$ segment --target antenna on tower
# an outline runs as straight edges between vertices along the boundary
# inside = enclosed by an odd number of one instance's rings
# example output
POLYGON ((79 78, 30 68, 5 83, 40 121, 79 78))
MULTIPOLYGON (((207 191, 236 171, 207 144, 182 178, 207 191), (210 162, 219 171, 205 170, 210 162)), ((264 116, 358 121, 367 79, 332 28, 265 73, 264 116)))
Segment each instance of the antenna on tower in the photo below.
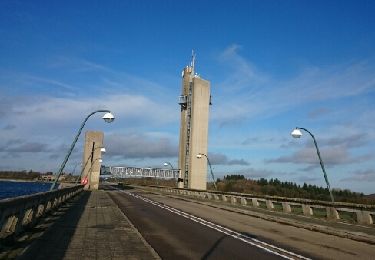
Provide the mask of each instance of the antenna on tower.
POLYGON ((191 63, 192 71, 191 75, 195 76, 194 75, 195 71, 195 61, 196 53, 195 55, 194 50, 192 50, 192 59, 191 63))

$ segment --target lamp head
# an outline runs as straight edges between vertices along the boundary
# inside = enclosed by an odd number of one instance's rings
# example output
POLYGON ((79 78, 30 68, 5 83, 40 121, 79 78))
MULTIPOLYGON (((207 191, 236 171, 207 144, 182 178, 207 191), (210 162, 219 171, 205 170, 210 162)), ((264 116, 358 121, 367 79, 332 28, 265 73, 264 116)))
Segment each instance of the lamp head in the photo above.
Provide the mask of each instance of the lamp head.
POLYGON ((104 161, 101 159, 99 159, 98 162, 101 163, 104 161))
POLYGON ((100 147, 100 151, 103 153, 106 153, 106 149, 103 147, 101 149, 100 147))
POLYGON ((109 112, 107 113, 105 113, 103 117, 101 118, 103 118, 105 122, 109 123, 113 122, 115 118, 113 114, 109 112))
POLYGON ((292 137, 295 138, 300 138, 302 135, 302 133, 300 129, 299 128, 295 128, 291 133, 292 137))
POLYGON ((166 161, 164 164, 164 166, 168 166, 169 165, 166 161))
POLYGON ((199 159, 202 158, 202 154, 197 154, 196 157, 197 158, 199 159))

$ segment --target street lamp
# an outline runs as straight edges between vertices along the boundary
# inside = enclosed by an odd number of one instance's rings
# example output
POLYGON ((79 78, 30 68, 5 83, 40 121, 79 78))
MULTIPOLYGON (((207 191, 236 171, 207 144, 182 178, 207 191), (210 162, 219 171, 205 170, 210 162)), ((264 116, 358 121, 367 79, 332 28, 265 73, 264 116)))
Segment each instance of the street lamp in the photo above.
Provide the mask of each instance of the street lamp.
POLYGON ((62 173, 65 166, 73 150, 78 139, 85 124, 90 117, 96 113, 105 113, 103 117, 102 118, 105 122, 109 123, 113 122, 115 118, 111 111, 107 110, 97 110, 93 112, 92 112, 85 118, 80 127, 76 136, 72 143, 70 148, 63 161, 58 171, 57 176, 54 182, 51 186, 50 190, 52 190, 54 189, 59 178, 62 173))
MULTIPOLYGON (((101 118, 106 122, 109 123, 113 122, 115 118, 113 114, 109 111, 101 118)), ((106 112, 104 111, 95 111, 98 112, 106 112)))
POLYGON ((318 147, 317 142, 314 136, 310 131, 305 128, 300 127, 296 127, 291 133, 292 137, 295 138, 299 138, 303 135, 302 134, 301 130, 303 130, 310 134, 310 135, 313 139, 314 143, 320 163, 321 168, 323 172, 324 177, 329 193, 330 193, 331 201, 334 202, 334 198, 332 192, 325 169, 324 164, 321 158, 320 152, 318 147))
POLYGON ((164 165, 165 166, 170 166, 173 171, 174 169, 173 165, 169 162, 165 162, 164 165))
MULTIPOLYGON (((181 175, 181 170, 178 169, 179 171, 177 178, 177 182, 178 188, 183 188, 183 179, 181 175)), ((170 166, 173 171, 175 170, 173 166, 170 162, 166 162, 165 161, 164 166, 170 166)), ((173 174, 174 176, 174 171, 173 174)))
POLYGON ((208 165, 209 164, 211 176, 213 180, 213 185, 214 183, 215 190, 217 190, 217 187, 214 175, 213 173, 211 164, 209 159, 207 155, 205 154, 200 153, 195 156, 199 159, 201 159, 203 155, 204 156, 207 158, 208 165))

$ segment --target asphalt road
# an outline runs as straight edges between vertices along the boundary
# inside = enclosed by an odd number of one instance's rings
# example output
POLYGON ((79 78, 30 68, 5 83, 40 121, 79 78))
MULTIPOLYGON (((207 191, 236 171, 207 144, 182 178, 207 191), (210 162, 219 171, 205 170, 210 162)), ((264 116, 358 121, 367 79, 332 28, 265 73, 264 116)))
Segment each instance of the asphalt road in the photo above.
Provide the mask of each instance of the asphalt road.
POLYGON ((279 259, 283 258, 292 259, 308 259, 298 254, 265 242, 250 234, 241 234, 229 229, 168 206, 149 199, 129 190, 127 191, 114 191, 109 193, 111 197, 147 241, 163 259, 279 259))

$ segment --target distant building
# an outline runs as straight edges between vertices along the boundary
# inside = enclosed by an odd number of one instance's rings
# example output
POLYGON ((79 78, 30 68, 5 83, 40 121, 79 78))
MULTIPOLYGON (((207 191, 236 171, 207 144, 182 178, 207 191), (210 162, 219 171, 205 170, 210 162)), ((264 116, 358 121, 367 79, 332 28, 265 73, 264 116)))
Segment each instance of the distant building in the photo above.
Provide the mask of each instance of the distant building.
POLYGON ((48 181, 48 182, 56 180, 54 179, 57 177, 52 174, 45 174, 47 175, 42 175, 38 178, 40 178, 40 180, 44 181, 48 181))
MULTIPOLYGON (((55 181, 55 180, 57 176, 52 173, 48 173, 46 174, 40 175, 39 180, 50 182, 55 181)), ((59 181, 62 181, 66 179, 66 175, 65 174, 62 174, 61 176, 60 174, 59 181)))
POLYGON ((210 82, 199 77, 194 71, 195 61, 194 53, 191 64, 183 69, 182 76, 182 93, 179 99, 179 104, 181 108, 180 138, 179 141, 179 160, 178 164, 181 171, 181 175, 179 179, 179 187, 189 188, 193 189, 206 190, 207 182, 207 162, 206 158, 196 158, 197 154, 207 154, 208 146, 208 135, 209 107, 211 102, 210 87, 210 82))

